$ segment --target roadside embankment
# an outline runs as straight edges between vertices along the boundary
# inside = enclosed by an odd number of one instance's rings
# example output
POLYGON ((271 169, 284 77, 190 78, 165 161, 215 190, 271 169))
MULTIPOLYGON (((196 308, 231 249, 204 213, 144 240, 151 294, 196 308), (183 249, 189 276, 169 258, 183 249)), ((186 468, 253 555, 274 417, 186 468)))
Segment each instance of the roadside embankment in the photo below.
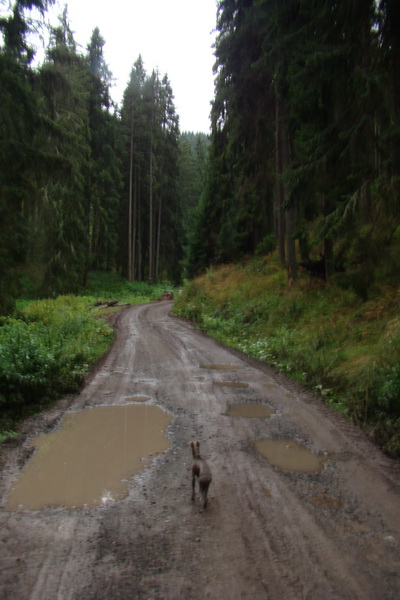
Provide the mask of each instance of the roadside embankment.
POLYGON ((226 344, 270 364, 319 393, 329 405, 335 407, 366 429, 371 438, 390 456, 400 458, 400 318, 398 309, 400 289, 388 286, 379 289, 372 298, 365 302, 352 291, 343 289, 333 283, 326 284, 302 274, 294 285, 288 287, 285 272, 274 259, 266 258, 209 269, 207 273, 187 284, 175 302, 174 314, 193 321, 205 331, 226 344))

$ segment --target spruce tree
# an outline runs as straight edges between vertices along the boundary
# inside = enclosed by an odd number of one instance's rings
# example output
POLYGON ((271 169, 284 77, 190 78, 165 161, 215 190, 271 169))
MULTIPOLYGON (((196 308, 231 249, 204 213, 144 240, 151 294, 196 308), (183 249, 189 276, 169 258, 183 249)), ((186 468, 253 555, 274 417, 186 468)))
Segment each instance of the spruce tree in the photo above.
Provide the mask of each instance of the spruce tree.
POLYGON ((76 45, 68 20, 67 9, 59 18, 59 25, 51 30, 51 38, 46 61, 41 68, 38 79, 38 92, 43 99, 43 117, 47 126, 42 132, 40 140, 48 157, 48 165, 52 164, 52 171, 43 177, 40 209, 45 227, 45 238, 43 248, 43 260, 47 263, 45 267, 44 287, 45 293, 73 292, 85 283, 88 265, 89 237, 88 224, 89 206, 88 191, 90 183, 90 138, 88 100, 89 78, 84 59, 77 52, 76 45))
POLYGON ((22 276, 29 256, 29 244, 33 237, 31 218, 35 211, 35 198, 38 192, 37 171, 40 167, 43 150, 35 145, 36 134, 40 125, 38 101, 34 91, 35 76, 30 66, 35 52, 27 41, 27 36, 33 24, 29 17, 28 9, 38 8, 43 17, 48 4, 45 0, 33 0, 28 3, 15 2, 9 11, 4 12, 0 20, 0 32, 2 39, 0 50, 0 195, 0 313, 8 312, 12 309, 15 299, 22 290, 22 276))
POLYGON ((162 277, 171 277, 177 280, 181 255, 179 207, 177 203, 178 153, 179 124, 174 105, 172 91, 167 75, 162 80, 156 71, 147 76, 140 56, 132 70, 130 80, 124 94, 121 118, 124 140, 123 172, 124 182, 124 193, 121 205, 122 262, 129 278, 146 279, 155 281, 162 277))
POLYGON ((117 232, 119 203, 122 184, 118 143, 118 123, 116 114, 112 112, 112 102, 110 96, 111 74, 104 60, 103 53, 104 41, 97 27, 93 32, 87 51, 86 61, 89 71, 90 84, 88 101, 89 105, 90 148, 90 184, 88 190, 89 197, 88 218, 88 231, 90 250, 88 257, 89 268, 110 270, 116 267, 118 242, 117 232))

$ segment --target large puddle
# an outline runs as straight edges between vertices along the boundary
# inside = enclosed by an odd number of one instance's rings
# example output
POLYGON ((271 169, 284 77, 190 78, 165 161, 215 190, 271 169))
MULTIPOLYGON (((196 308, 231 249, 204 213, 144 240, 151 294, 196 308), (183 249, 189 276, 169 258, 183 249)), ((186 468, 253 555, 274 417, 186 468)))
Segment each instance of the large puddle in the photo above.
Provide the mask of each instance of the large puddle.
POLYGON ((82 508, 86 506, 100 506, 125 497, 128 492, 128 480, 132 475, 141 471, 145 465, 143 459, 167 449, 170 445, 164 433, 171 419, 169 415, 159 408, 151 405, 129 405, 120 406, 103 406, 65 415, 61 429, 51 433, 37 436, 30 444, 38 449, 22 471, 20 478, 11 492, 6 507, 12 509, 41 509, 47 507, 64 506, 68 508, 82 508))
POLYGON ((226 412, 226 416, 236 417, 255 418, 267 418, 276 413, 273 409, 263 404, 257 403, 239 403, 237 404, 231 404, 226 412))
POLYGON ((301 444, 293 440, 288 440, 280 439, 276 440, 268 439, 259 439, 253 443, 256 451, 266 457, 269 463, 281 469, 281 470, 302 473, 315 473, 321 470, 324 461, 301 444))

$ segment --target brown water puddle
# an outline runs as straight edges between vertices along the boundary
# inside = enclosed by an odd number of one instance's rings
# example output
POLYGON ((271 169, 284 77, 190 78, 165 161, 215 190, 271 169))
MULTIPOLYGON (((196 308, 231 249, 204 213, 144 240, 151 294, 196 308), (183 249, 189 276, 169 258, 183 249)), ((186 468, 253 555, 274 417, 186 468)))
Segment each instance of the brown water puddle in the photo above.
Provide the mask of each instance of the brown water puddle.
POLYGON ((222 387, 227 387, 235 389, 243 389, 248 388, 248 384, 243 382, 214 382, 215 385, 222 387))
POLYGON ((200 368, 214 370, 237 370, 241 367, 238 366, 226 364, 207 364, 203 365, 200 365, 200 368))
POLYGON ((322 509, 329 509, 340 510, 343 508, 343 504, 342 500, 333 497, 325 494, 321 494, 323 495, 316 496, 310 499, 310 502, 315 506, 322 509))
POLYGON ((147 402, 151 400, 152 399, 148 396, 144 396, 138 395, 139 396, 134 396, 126 398, 125 397, 125 401, 130 402, 147 402))
POLYGON ((280 439, 276 440, 266 439, 260 439, 252 443, 256 451, 265 456, 270 463, 282 470, 301 473, 315 473, 321 470, 323 462, 320 457, 312 453, 304 446, 296 441, 280 439))
POLYGON ((20 478, 12 490, 6 506, 11 509, 27 508, 38 510, 46 507, 63 506, 70 508, 82 508, 86 506, 100 506, 114 500, 121 499, 128 494, 128 483, 127 479, 144 468, 143 458, 166 450, 170 445, 163 432, 172 418, 157 406, 136 404, 138 405, 104 406, 66 415, 63 420, 61 429, 51 433, 37 436, 30 444, 38 449, 22 471, 20 478))
POLYGON ((273 409, 263 404, 257 403, 239 403, 237 404, 231 404, 226 412, 226 416, 238 417, 255 418, 267 418, 276 413, 273 409))

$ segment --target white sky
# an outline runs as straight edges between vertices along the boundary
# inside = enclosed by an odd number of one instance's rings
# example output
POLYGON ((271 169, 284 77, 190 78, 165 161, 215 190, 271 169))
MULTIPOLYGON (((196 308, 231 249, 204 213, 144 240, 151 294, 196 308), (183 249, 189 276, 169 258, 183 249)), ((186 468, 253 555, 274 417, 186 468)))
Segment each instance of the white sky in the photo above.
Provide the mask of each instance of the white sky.
MULTIPOLYGON (((65 0, 57 3, 50 13, 57 15, 62 12, 64 4, 68 4, 68 13, 75 40, 85 52, 94 28, 99 27, 100 33, 105 40, 104 57, 117 83, 111 90, 111 95, 116 102, 120 102, 128 81, 132 65, 141 53, 147 74, 151 74, 152 70, 158 68, 161 77, 167 72, 174 94, 176 111, 180 118, 180 130, 209 133, 210 123, 209 118, 211 101, 214 95, 214 79, 212 69, 215 60, 212 47, 215 39, 216 11, 216 0, 65 0)), ((57 19, 52 18, 52 23, 56 23, 57 19)))

